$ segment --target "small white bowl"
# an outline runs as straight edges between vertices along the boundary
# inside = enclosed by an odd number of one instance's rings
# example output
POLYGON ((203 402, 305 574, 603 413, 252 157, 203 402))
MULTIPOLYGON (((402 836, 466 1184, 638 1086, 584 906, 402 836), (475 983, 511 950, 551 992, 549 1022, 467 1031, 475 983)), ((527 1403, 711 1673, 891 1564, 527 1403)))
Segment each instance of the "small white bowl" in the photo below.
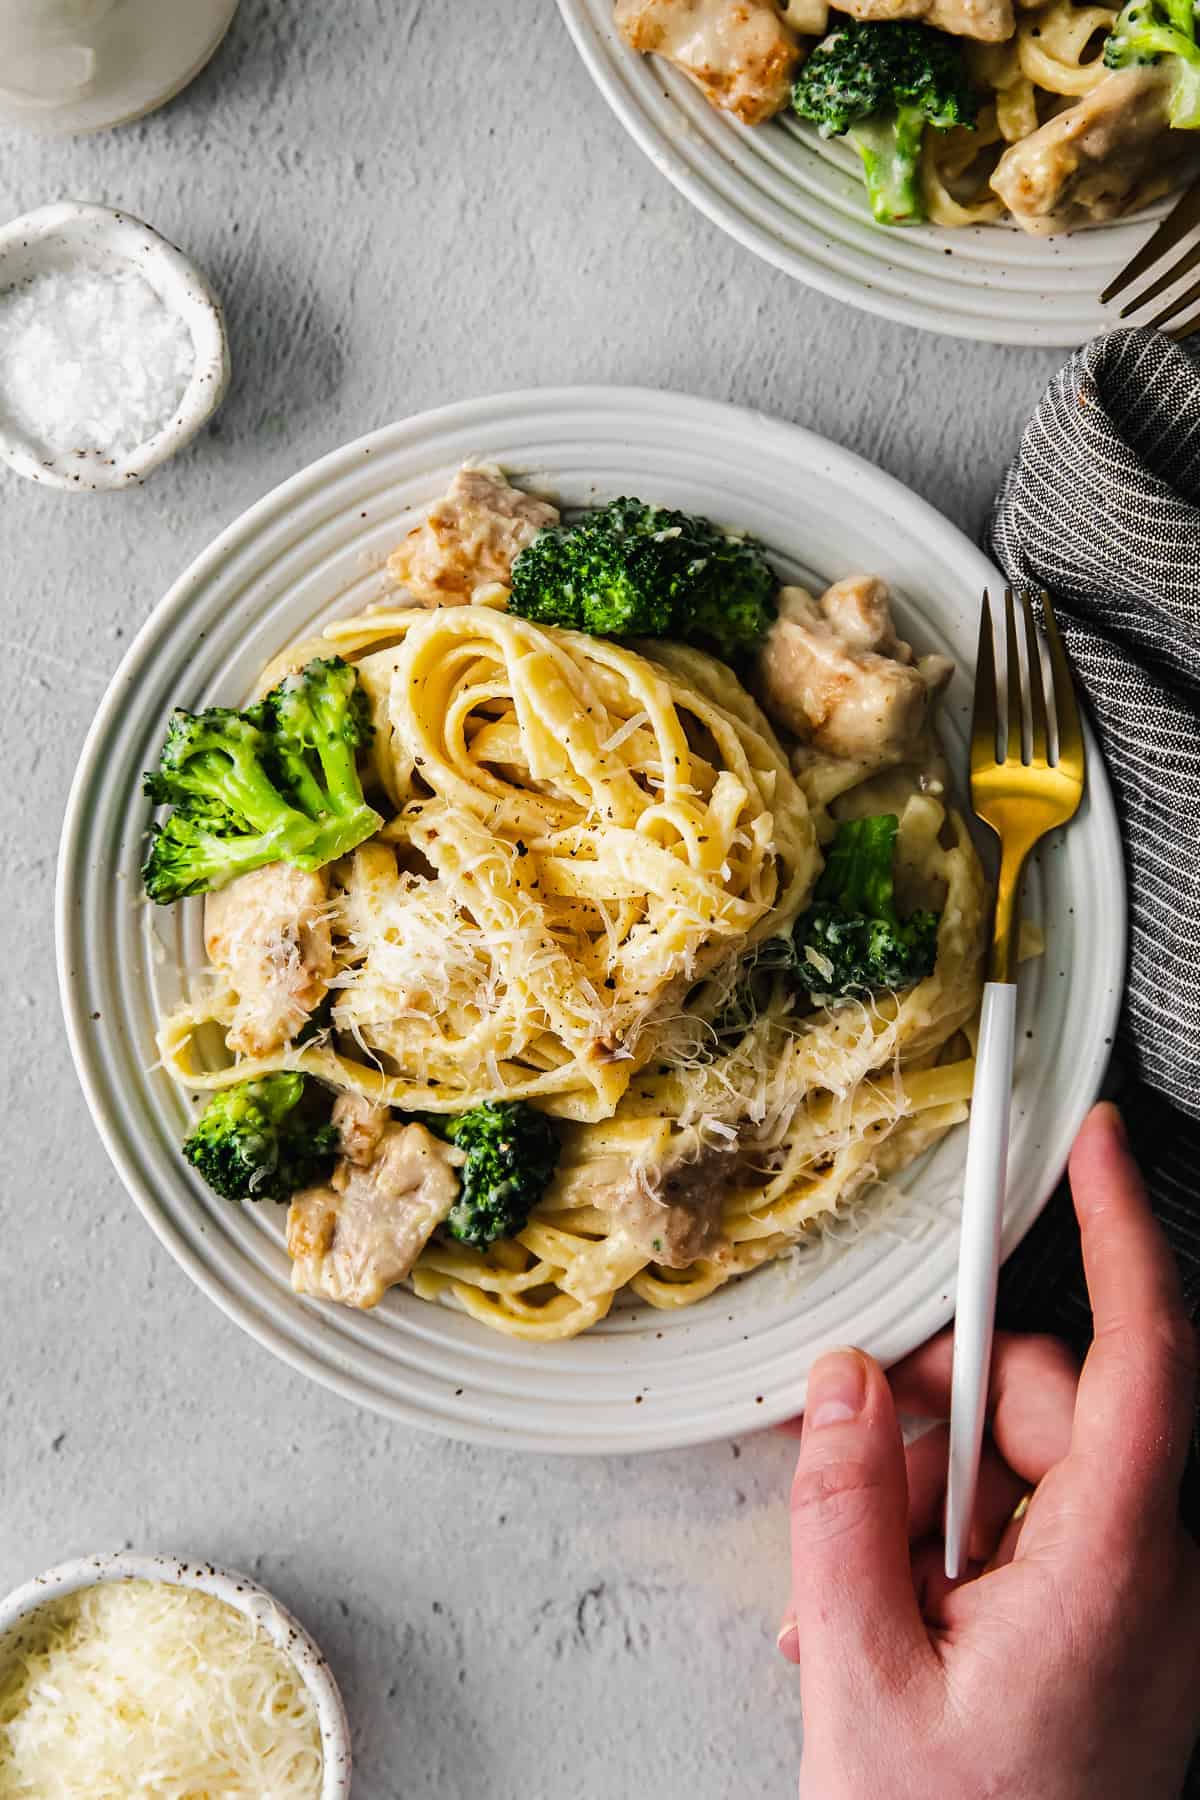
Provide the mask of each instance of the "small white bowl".
POLYGON ((348 1800, 351 1783, 351 1754, 349 1730, 341 1695, 321 1651, 301 1625, 263 1587, 245 1575, 204 1562, 131 1551, 93 1555, 68 1561, 35 1577, 0 1601, 0 1652, 6 1634, 50 1602, 102 1583, 142 1580, 195 1589, 217 1597, 261 1627, 276 1646, 289 1658, 313 1699, 320 1730, 324 1763, 320 1800, 348 1800))
POLYGON ((65 201, 38 208, 0 229, 0 293, 42 274, 84 270, 133 269, 147 281, 167 308, 181 319, 190 333, 194 355, 193 371, 177 410, 165 426, 133 451, 117 455, 83 449, 51 454, 4 415, 0 393, 0 458, 18 473, 41 484, 74 491, 111 491, 141 484, 150 472, 191 441, 220 405, 229 385, 230 367, 226 329, 221 306, 205 277, 182 253, 148 225, 129 214, 86 203, 65 201))

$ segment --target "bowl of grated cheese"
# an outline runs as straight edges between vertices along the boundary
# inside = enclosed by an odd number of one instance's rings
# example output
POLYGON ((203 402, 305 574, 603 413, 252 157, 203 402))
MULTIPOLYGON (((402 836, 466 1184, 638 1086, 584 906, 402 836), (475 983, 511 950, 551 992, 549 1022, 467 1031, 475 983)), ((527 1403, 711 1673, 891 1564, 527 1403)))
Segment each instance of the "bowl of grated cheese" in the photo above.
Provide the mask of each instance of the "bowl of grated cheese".
POLYGON ((198 267, 151 227, 128 214, 81 202, 60 202, 30 212, 0 229, 0 458, 18 473, 39 483, 73 491, 112 491, 134 486, 195 437, 223 400, 231 371, 221 304, 198 267))
POLYGON ((270 1794, 274 1800, 345 1800, 350 1791, 350 1738, 341 1696, 323 1655, 299 1623, 263 1588, 246 1576, 203 1562, 120 1551, 73 1560, 36 1577, 0 1602, 0 1793, 11 1800, 101 1800, 141 1793, 193 1795, 270 1794))

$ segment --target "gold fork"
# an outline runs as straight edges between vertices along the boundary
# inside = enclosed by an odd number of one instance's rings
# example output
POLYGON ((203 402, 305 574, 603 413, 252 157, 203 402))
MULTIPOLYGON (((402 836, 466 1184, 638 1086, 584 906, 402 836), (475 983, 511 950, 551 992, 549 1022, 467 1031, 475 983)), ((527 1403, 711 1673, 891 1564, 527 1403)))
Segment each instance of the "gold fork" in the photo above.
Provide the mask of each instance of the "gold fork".
MULTIPOLYGON (((1101 303, 1107 304, 1153 268, 1200 223, 1200 181, 1187 190, 1149 239, 1100 295, 1101 303)), ((1123 319, 1145 307, 1200 265, 1200 241, 1199 237, 1147 288, 1121 308, 1119 317, 1123 319)), ((1200 301, 1200 283, 1198 279, 1147 322, 1151 328, 1162 328, 1187 308, 1200 301)), ((1200 330, 1200 313, 1199 309, 1192 317, 1172 329, 1168 335, 1182 341, 1200 330)))
POLYGON ((1042 593, 1055 729, 1051 732, 1043 667, 1043 644, 1028 595, 1021 597, 1026 668, 1022 671, 1013 591, 1005 588, 1004 704, 998 685, 990 600, 984 592, 977 662, 971 746, 971 799, 975 813, 1000 839, 1000 867, 976 1061, 964 1187, 956 1305, 945 1542, 947 1577, 957 1579, 963 1571, 975 1496, 986 1406, 1005 1189, 1016 1019, 1017 907, 1023 870, 1030 851, 1050 831, 1069 822, 1082 800, 1085 772, 1084 740, 1074 690, 1050 597, 1042 593), (1007 717, 1003 750, 997 745, 1000 716, 1007 717))

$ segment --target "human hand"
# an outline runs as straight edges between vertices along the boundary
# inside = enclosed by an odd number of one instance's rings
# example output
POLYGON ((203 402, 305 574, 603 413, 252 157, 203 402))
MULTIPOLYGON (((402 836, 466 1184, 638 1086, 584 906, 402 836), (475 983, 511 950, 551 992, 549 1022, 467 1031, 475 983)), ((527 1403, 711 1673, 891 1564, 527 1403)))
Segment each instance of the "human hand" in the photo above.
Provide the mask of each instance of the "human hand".
POLYGON ((903 1448, 895 1409, 944 1418, 949 1409, 952 1339, 943 1333, 886 1376, 859 1351, 834 1351, 813 1366, 792 1494, 792 1599, 779 1647, 799 1667, 804 1729, 800 1800, 1174 1800, 1200 1723, 1200 1552, 1179 1523, 1178 1498, 1195 1403, 1196 1345, 1173 1259, 1154 1221, 1115 1107, 1095 1107, 1075 1142, 1070 1171, 1096 1333, 1081 1373, 1056 1339, 998 1335, 991 1369, 990 1422, 965 1580, 948 1585, 942 1572, 947 1433, 943 1426, 903 1448), (1011 1517, 1022 1495, 1036 1487, 1022 1518, 1011 1517))

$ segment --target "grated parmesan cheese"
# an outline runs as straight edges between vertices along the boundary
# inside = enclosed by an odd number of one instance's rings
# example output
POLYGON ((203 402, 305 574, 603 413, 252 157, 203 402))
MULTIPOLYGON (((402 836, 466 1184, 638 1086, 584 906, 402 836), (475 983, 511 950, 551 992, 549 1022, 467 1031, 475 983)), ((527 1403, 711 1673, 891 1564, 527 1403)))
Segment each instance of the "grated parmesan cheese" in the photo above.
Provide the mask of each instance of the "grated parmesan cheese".
POLYGON ((814 968, 823 979, 830 980, 834 973, 834 966, 832 960, 810 945, 805 945, 804 950, 804 960, 814 968))
POLYGON ((629 718, 600 745, 602 752, 609 753, 613 752, 643 728, 652 726, 650 714, 644 710, 635 713, 629 718))
POLYGON ((0 1646, 0 1793, 4 1800, 218 1800, 319 1800, 323 1767, 319 1726, 312 1697, 290 1660, 244 1615, 212 1595, 164 1583, 138 1580, 97 1586, 48 1604, 12 1631, 0 1646))

